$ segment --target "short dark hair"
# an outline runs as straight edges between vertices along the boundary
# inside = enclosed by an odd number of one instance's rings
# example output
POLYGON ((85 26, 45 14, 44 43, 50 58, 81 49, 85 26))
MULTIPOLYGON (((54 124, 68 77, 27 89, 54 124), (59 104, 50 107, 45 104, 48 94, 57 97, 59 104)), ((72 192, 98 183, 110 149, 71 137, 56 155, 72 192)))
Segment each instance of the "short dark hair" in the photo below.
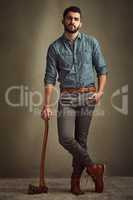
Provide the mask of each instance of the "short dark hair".
POLYGON ((63 19, 64 19, 68 12, 78 12, 80 15, 81 17, 81 11, 79 7, 73 6, 69 6, 71 7, 66 8, 63 13, 63 19))

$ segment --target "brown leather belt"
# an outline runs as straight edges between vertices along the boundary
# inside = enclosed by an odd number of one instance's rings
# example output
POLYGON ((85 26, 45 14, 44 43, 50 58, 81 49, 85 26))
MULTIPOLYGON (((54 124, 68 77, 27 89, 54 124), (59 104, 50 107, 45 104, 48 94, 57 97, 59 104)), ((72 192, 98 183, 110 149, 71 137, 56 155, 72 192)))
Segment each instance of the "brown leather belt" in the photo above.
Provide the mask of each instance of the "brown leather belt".
POLYGON ((61 93, 85 93, 96 92, 96 88, 93 86, 89 86, 91 87, 87 87, 73 88, 65 88, 61 90, 61 93))

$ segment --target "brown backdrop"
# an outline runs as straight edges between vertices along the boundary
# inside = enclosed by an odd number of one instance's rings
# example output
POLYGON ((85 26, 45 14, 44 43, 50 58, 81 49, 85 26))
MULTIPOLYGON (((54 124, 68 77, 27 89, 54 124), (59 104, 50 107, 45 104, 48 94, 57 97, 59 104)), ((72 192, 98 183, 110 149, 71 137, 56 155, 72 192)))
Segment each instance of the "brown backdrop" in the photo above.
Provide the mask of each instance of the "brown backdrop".
MULTIPOLYGON (((90 155, 98 162, 104 161, 107 165, 107 174, 110 175, 133 176, 133 161, 132 154, 133 150, 132 139, 132 132, 131 105, 128 104, 132 96, 131 90, 131 86, 133 41, 131 23, 132 25, 132 8, 131 1, 127 1, 85 0, 81 1, 77 0, 73 1, 51 0, 28 0, 11 0, 13 1, 2 0, 0 6, 0 53, 1 83, 0 94, 1 100, 0 117, 1 121, 0 126, 0 177, 25 177, 38 176, 42 135, 42 131, 44 126, 43 122, 40 118, 39 110, 41 106, 31 109, 29 103, 26 104, 26 97, 28 102, 34 90, 43 96, 43 80, 45 65, 46 50, 50 43, 62 34, 63 28, 61 23, 62 13, 65 7, 72 5, 80 6, 83 13, 83 24, 82 31, 94 36, 99 40, 109 67, 109 73, 108 84, 101 105, 96 108, 101 115, 96 114, 93 119, 91 129, 88 140, 90 155), (7 104, 6 96, 8 91, 12 86, 20 87, 11 91, 9 97, 10 101, 15 104, 20 102, 20 98, 25 97, 25 105, 22 101, 20 107, 14 107, 7 104)), ((70 175, 71 171, 71 156, 59 145, 57 135, 56 118, 54 117, 50 122, 50 129, 47 153, 47 162, 46 169, 48 177, 66 177, 70 175)), ((35 95, 33 99, 36 104, 39 100, 39 96, 35 95)))

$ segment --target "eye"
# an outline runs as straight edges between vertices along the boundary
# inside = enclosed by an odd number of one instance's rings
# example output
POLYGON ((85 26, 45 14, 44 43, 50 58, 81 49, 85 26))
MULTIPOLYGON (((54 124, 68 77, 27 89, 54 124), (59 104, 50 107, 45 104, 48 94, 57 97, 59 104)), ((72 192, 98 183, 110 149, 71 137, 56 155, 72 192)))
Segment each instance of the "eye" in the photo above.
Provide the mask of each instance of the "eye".
POLYGON ((79 18, 75 17, 74 19, 75 21, 79 21, 79 18))
POLYGON ((69 20, 72 20, 72 17, 71 16, 67 16, 68 21, 69 20))

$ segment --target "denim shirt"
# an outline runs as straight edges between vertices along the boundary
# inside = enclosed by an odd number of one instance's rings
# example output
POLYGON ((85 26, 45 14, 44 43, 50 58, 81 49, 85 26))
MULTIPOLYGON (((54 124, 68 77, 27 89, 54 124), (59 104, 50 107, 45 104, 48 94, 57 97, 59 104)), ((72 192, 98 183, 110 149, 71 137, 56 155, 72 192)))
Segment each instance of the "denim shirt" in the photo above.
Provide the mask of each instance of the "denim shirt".
POLYGON ((86 35, 85 33, 79 33, 73 45, 74 46, 70 45, 70 41, 66 38, 64 34, 50 45, 48 49, 46 61, 46 70, 44 78, 44 83, 45 85, 50 84, 56 85, 56 83, 57 78, 60 84, 60 88, 73 88, 86 87, 91 85, 95 85, 95 71, 98 77, 99 76, 103 74, 107 74, 108 70, 98 42, 94 37, 86 35))

